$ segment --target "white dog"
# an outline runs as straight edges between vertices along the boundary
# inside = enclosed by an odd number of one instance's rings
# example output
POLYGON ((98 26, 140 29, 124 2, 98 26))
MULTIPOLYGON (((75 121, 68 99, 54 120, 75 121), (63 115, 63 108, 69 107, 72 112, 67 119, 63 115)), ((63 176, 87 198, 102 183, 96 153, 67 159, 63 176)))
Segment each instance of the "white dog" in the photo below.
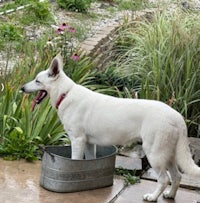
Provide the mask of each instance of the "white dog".
POLYGON ((171 188, 163 194, 165 198, 174 198, 176 194, 181 179, 181 175, 178 169, 179 166, 182 171, 193 176, 200 177, 200 169, 193 161, 189 150, 187 135, 187 128, 182 116, 176 111, 169 106, 159 101, 138 99, 128 99, 118 98, 94 92, 74 82, 66 76, 63 70, 63 63, 61 55, 57 55, 52 61, 50 67, 46 70, 39 73, 34 80, 24 85, 21 89, 28 94, 35 91, 40 91, 34 102, 34 106, 42 101, 46 95, 50 96, 52 106, 58 108, 58 114, 71 140, 72 148, 72 159, 82 159, 84 150, 86 143, 102 145, 124 145, 135 141, 142 140, 143 149, 153 169, 157 172, 158 178, 158 182, 156 190, 151 194, 145 194, 143 198, 148 201, 157 201, 157 199, 165 189, 167 187, 169 179, 167 171, 168 170, 172 180, 171 188))

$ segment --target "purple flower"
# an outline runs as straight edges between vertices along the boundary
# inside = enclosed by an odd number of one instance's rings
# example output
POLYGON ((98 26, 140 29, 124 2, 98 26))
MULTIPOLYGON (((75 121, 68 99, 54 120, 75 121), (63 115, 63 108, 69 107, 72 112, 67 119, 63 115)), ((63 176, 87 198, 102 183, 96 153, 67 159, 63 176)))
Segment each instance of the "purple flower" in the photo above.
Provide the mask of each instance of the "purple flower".
POLYGON ((76 61, 80 60, 80 56, 77 55, 79 54, 74 54, 72 57, 73 60, 76 61))

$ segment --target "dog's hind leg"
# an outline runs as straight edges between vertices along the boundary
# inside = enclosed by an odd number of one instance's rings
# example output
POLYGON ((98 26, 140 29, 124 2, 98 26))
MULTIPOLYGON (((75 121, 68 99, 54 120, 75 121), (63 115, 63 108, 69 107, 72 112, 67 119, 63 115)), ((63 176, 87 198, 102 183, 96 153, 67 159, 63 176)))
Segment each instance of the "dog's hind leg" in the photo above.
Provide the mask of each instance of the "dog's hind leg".
POLYGON ((145 194, 143 197, 144 200, 153 202, 157 201, 158 198, 163 192, 167 186, 169 182, 169 177, 167 173, 166 164, 164 155, 159 149, 158 151, 156 146, 155 148, 155 144, 152 148, 147 143, 143 143, 143 148, 146 154, 148 160, 152 168, 153 168, 157 175, 157 186, 154 192, 153 193, 145 194), (144 145, 147 144, 146 146, 144 145))
POLYGON ((155 191, 153 193, 145 194, 143 197, 144 200, 148 201, 153 202, 157 201, 158 198, 163 192, 167 186, 169 181, 169 178, 167 173, 166 170, 157 168, 154 167, 153 169, 155 170, 158 175, 157 183, 157 187, 155 191))
POLYGON ((180 184, 181 179, 181 175, 176 164, 172 165, 168 168, 169 174, 170 172, 171 179, 172 181, 170 190, 163 193, 163 197, 166 198, 174 199, 176 195, 177 190, 180 184))
POLYGON ((95 159, 96 159, 96 145, 92 144, 86 143, 86 146, 84 151, 85 157, 86 160, 95 159))

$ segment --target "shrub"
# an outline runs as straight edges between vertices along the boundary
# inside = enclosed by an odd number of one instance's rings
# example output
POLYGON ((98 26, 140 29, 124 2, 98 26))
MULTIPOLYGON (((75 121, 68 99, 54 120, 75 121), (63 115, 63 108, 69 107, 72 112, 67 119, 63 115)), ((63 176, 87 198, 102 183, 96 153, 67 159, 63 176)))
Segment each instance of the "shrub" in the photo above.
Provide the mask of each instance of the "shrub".
POLYGON ((26 7, 23 15, 21 21, 24 24, 28 24, 28 25, 33 23, 34 24, 48 24, 48 25, 54 22, 54 19, 52 13, 51 15, 50 7, 50 3, 47 1, 39 2, 41 1, 37 0, 33 2, 32 1, 30 6, 26 7))
POLYGON ((0 48, 3 48, 3 46, 5 43, 16 41, 14 42, 20 41, 22 40, 23 28, 22 28, 18 26, 13 23, 2 23, 0 26, 0 48))
POLYGON ((81 0, 57 0, 58 5, 62 8, 72 11, 84 12, 88 12, 87 11, 90 7, 91 4, 93 0, 83 0, 85 1, 81 0))

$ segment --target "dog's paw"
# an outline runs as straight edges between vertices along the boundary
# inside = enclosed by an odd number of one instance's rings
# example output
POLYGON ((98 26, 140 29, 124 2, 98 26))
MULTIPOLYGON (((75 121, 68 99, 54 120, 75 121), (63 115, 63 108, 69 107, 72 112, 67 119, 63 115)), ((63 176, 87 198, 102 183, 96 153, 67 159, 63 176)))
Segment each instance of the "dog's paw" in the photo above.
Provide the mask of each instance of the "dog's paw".
POLYGON ((167 199, 174 199, 174 195, 169 191, 165 191, 164 193, 163 191, 163 197, 167 199))
POLYGON ((143 196, 143 200, 151 202, 157 202, 157 198, 154 198, 156 197, 152 194, 146 194, 144 195, 143 196))

